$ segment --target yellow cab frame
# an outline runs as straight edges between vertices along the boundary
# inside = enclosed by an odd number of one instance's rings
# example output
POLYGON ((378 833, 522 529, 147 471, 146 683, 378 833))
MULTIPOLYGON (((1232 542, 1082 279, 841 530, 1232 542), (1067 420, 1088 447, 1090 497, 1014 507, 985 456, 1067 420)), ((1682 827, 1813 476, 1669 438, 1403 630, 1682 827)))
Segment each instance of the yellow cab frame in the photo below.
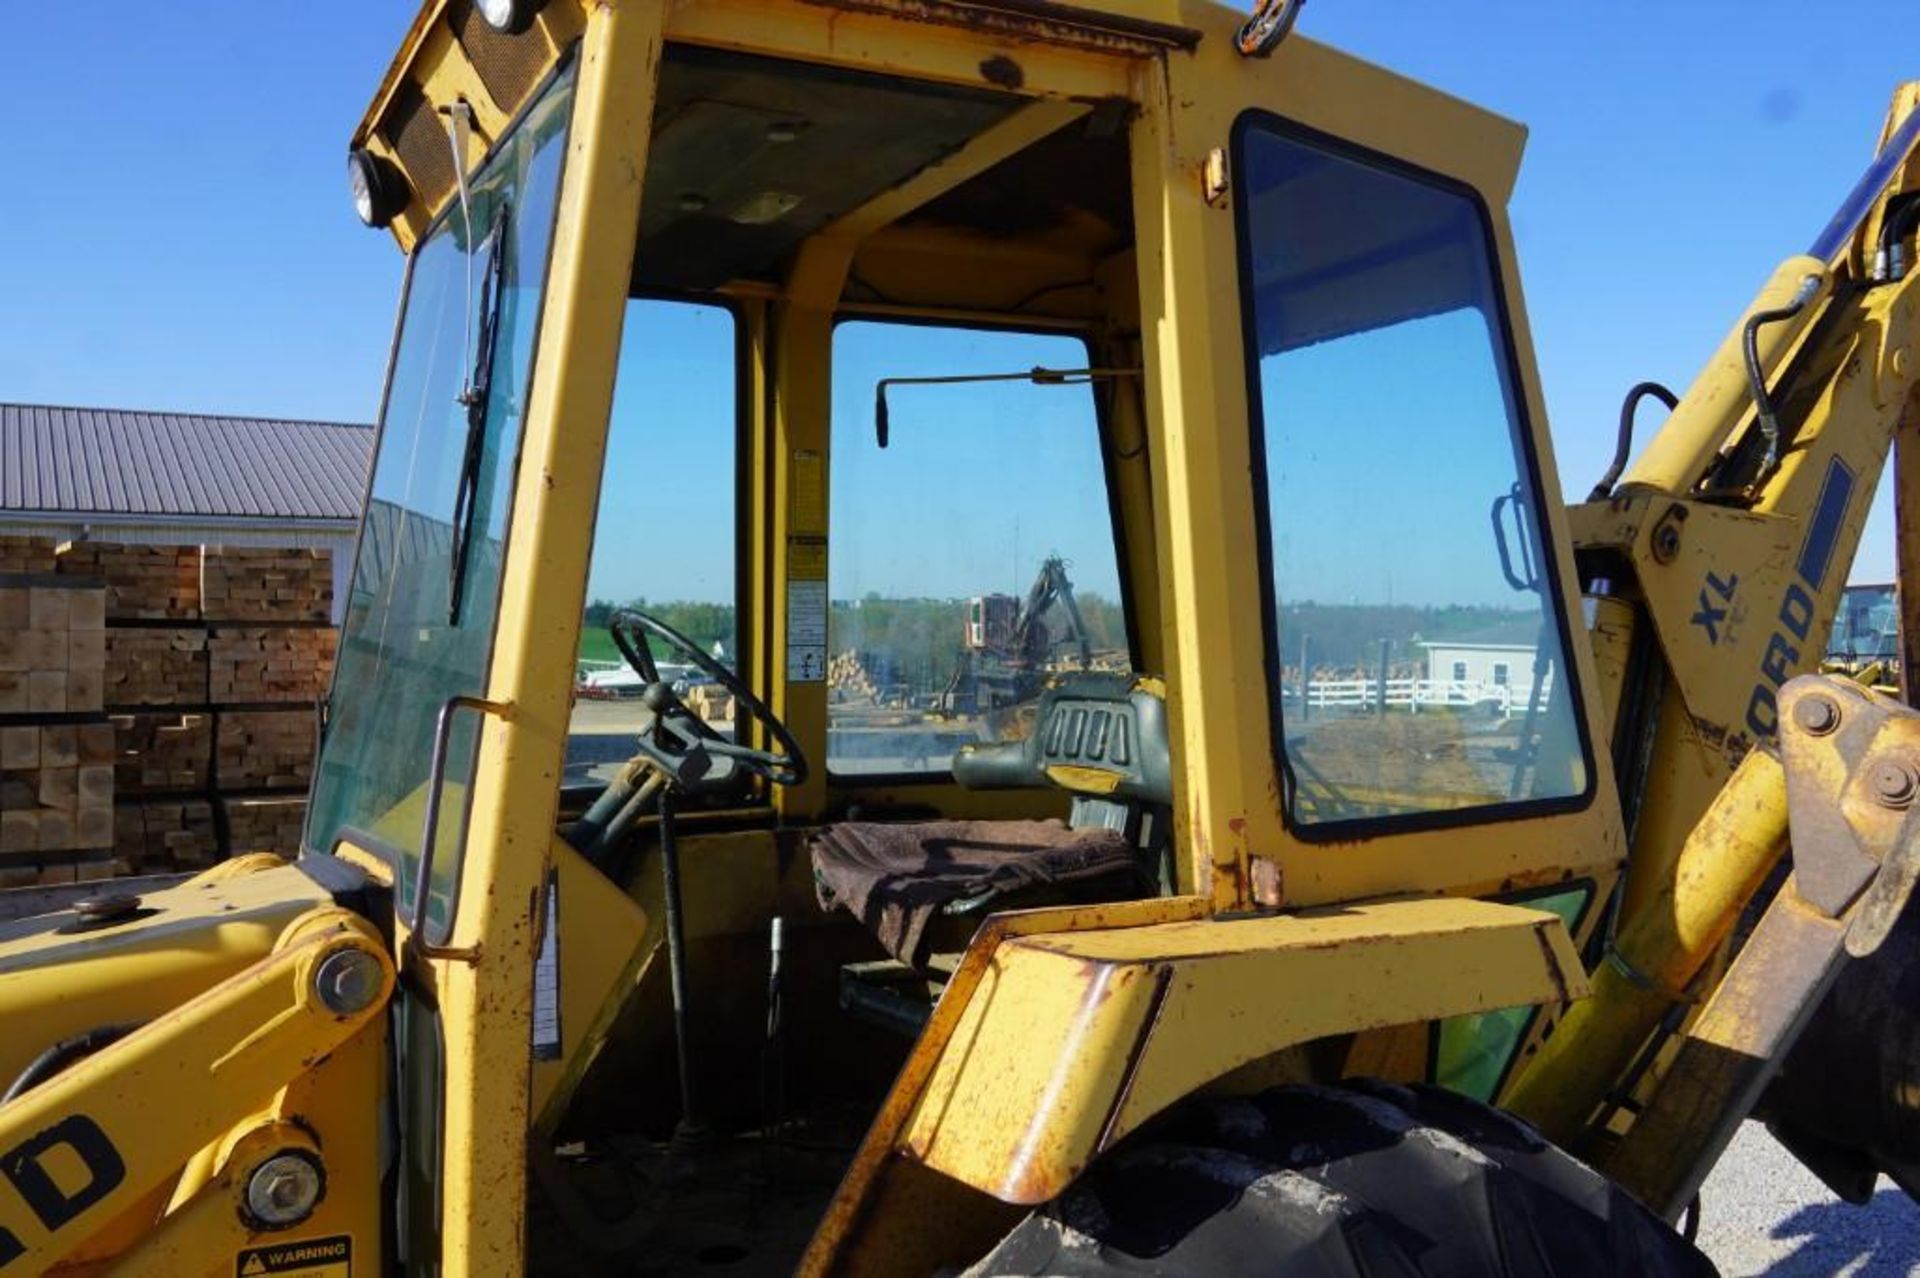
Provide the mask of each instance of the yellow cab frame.
MULTIPOLYGON (((993 914, 961 953, 804 1255, 803 1272, 923 1271, 975 1255, 1013 1215, 1060 1192, 1100 1153, 1181 1098, 1222 1080, 1424 1076, 1432 1024, 1469 1013, 1576 1005, 1544 1052, 1545 1015, 1531 1018, 1505 1098, 1558 1135, 1578 1128, 1662 1009, 1705 970, 1785 839, 1779 762, 1729 746, 1748 688, 1681 621, 1706 549, 1729 547, 1750 584, 1776 573, 1833 457, 1870 487, 1911 385, 1911 290, 1870 294, 1879 370, 1809 416, 1801 451, 1745 513, 1695 502, 1678 517, 1719 536, 1665 537, 1727 430, 1669 428, 1613 500, 1563 510, 1506 212, 1524 139, 1519 126, 1297 36, 1257 59, 1236 48, 1244 15, 1203 0, 1107 0, 1098 10, 1037 0, 548 0, 519 35, 494 33, 463 0, 426 0, 352 142, 409 183, 391 231, 409 251, 458 197, 442 114, 462 114, 472 170, 561 63, 575 78, 486 681, 447 708, 479 722, 452 919, 441 936, 415 935, 390 851, 348 837, 293 866, 248 858, 149 899, 101 935, 34 924, 0 938, 0 1013, 41 1031, 0 1045, 0 1073, 21 1076, 45 1041, 124 1027, 0 1110, 6 1176, 34 1193, 0 1197, 0 1268, 129 1273, 249 1272, 285 1263, 378 1267, 395 1252, 383 1123, 395 1105, 389 1003, 433 1009, 441 1084, 428 1125, 400 1130, 396 1157, 436 1167, 426 1263, 449 1275, 515 1273, 526 1263, 528 1157, 554 1134, 663 942, 658 884, 614 885, 555 835, 586 586, 662 58, 679 45, 1019 96, 1019 110, 808 238, 779 282, 724 287, 743 328, 742 671, 797 737, 818 753, 827 735, 826 690, 784 671, 791 583, 819 578, 833 533, 827 491, 833 324, 852 315, 1051 328, 1087 337, 1099 363, 1142 370, 1110 399, 1107 452, 1137 664, 1167 696, 1174 763, 1174 891, 1154 898, 993 914), (1647 779, 1623 910, 1684 934, 1654 938, 1686 963, 1602 966, 1593 1002, 1579 949, 1597 936, 1602 909, 1568 922, 1525 901, 1556 885, 1586 884, 1590 904, 1615 896, 1630 843, 1608 742, 1625 701, 1625 619, 1605 607, 1567 654, 1585 782, 1567 801, 1326 841, 1289 825, 1275 756, 1260 518, 1230 151, 1236 123, 1252 109, 1471 191, 1485 217, 1546 564, 1546 615, 1581 636, 1575 545, 1633 569, 1675 675, 1655 723, 1692 763, 1647 779), (1125 125, 1135 243, 1098 261, 889 235, 900 217, 1071 121, 1102 110, 1125 125), (561 1043, 531 1054, 539 954, 558 931, 561 1043), (846 302, 855 267, 938 303, 846 302), (1101 286, 1010 313, 1065 272, 1101 286), (1731 857, 1735 868, 1685 877, 1688 856, 1731 857)), ((751 810, 688 823, 695 937, 753 928, 811 893, 781 851, 851 799, 824 771, 751 810)), ((1039 812, 1030 796, 891 782, 864 799, 982 817, 1039 812)), ((1732 413, 1738 371, 1715 365, 1694 408, 1732 413)), ((1815 345, 1803 323, 1768 336, 1769 361, 1815 345)), ((1864 506, 1843 510, 1831 553, 1850 559, 1864 506)), ((1757 306, 1828 263, 1792 260, 1757 306)), ((395 813, 396 842, 423 819, 418 795, 395 813)), ((1810 602, 1814 646, 1833 611, 1825 594, 1810 602)))
MULTIPOLYGON (((525 1049, 543 861, 523 850, 549 844, 613 381, 648 152, 654 70, 670 42, 967 86, 1015 84, 1031 105, 940 164, 837 221, 804 245, 782 289, 742 294, 749 350, 748 663, 773 708, 804 742, 825 741, 824 688, 783 681, 784 600, 796 544, 824 532, 799 521, 826 512, 815 459, 827 453, 832 332, 848 270, 872 235, 915 206, 1099 103, 1127 104, 1137 246, 1106 269, 1135 304, 1143 378, 1137 413, 1149 447, 1116 481, 1143 668, 1165 672, 1175 728, 1178 895, 1135 904, 1010 916, 983 928, 901 1076, 808 1258, 813 1267, 845 1262, 855 1222, 890 1219, 873 1205, 926 1165, 1014 1204, 1044 1201, 1104 1146, 1180 1095, 1245 1063, 1317 1037, 1576 996, 1584 986, 1572 939, 1557 916, 1480 900, 1580 878, 1607 892, 1623 858, 1623 833, 1604 752, 1594 751, 1587 800, 1571 811, 1489 824, 1438 851, 1439 832, 1396 833, 1331 849, 1301 840, 1282 820, 1263 686, 1262 593, 1255 561, 1253 492, 1221 481, 1250 471, 1247 393, 1232 212, 1210 181, 1239 113, 1253 105, 1472 188, 1488 212, 1542 492, 1558 490, 1504 208, 1519 162, 1523 131, 1480 110, 1302 39, 1289 40, 1270 61, 1246 60, 1233 47, 1242 15, 1210 4, 1113 3, 1103 9, 876 0, 826 6, 703 0, 685 4, 553 4, 524 39, 544 40, 552 58, 579 39, 579 80, 523 446, 489 701, 512 709, 487 720, 473 783, 463 906, 451 944, 479 961, 442 961, 434 980, 448 1032, 443 1258, 449 1272, 488 1270, 519 1255, 521 1144, 499 1137, 534 1123, 525 1049), (1024 935, 1084 932, 1125 978, 1096 1031, 1075 1022, 1087 968, 1019 947, 1024 935), (1012 1079, 959 1069, 941 1048, 954 1035, 1016 1053, 1032 1065, 1012 1079), (1264 990, 1257 1035, 1215 1033, 1229 991, 1264 990), (964 998, 990 958, 1001 974, 995 1000, 964 998), (1160 970, 1181 973, 1173 1007, 1153 995, 1160 970), (1055 1067, 1072 1069, 1077 1105, 1059 1105, 1055 1067), (1398 896, 1321 917, 1312 906, 1398 896)), ((518 105, 497 102, 435 3, 427 5, 355 141, 398 161, 379 125, 387 102, 407 83, 436 105, 468 100, 484 135, 518 105)), ((1563 617, 1578 616, 1565 516, 1551 501, 1541 510, 1563 617)), ((804 825, 830 807, 829 780, 819 775, 774 797, 780 821, 804 825)), ((915 313, 929 318, 1010 319, 962 298, 915 313)), ((435 212, 416 202, 393 225, 404 249, 435 212)), ((1100 338, 1096 318, 1068 310, 1051 318, 1100 338)), ((1577 684, 1595 685, 1590 656, 1574 646, 1577 684)), ((1587 737, 1603 740, 1606 727, 1585 703, 1587 737)), ((887 1255, 906 1264, 898 1219, 887 1255)))

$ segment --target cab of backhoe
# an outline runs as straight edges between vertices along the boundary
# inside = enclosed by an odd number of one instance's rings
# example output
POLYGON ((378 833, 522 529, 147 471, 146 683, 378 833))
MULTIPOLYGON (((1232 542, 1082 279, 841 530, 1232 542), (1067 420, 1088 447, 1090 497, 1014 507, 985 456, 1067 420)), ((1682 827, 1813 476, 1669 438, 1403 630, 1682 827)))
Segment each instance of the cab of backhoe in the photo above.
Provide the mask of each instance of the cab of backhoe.
MULTIPOLYGON (((1521 131, 1466 105, 1298 38, 1249 56, 1241 14, 1203 2, 1075 6, 479 3, 428 3, 356 135, 349 163, 360 212, 409 254, 377 453, 305 841, 392 881, 401 976, 395 1020, 399 1254, 410 1266, 511 1252, 521 1232, 519 1183, 532 1146, 536 1248, 572 1260, 637 1244, 676 1264, 729 1254, 850 1264, 889 1193, 942 1208, 926 1256, 960 1255, 1180 1093, 1170 1081, 1387 1074, 1491 1096, 1534 1035, 1534 1008, 1581 979, 1573 953, 1614 883, 1622 841, 1567 550, 1504 214, 1521 131), (996 1037, 991 936, 1259 920, 1412 893, 1438 912, 1410 923, 1348 908, 1314 943, 1391 949, 1426 970, 1389 995, 1384 968, 1325 977, 1366 1009, 1249 1030, 1196 1021, 1182 1043, 1048 1035, 1049 1018, 1102 996, 1095 961, 1065 981, 1004 968, 997 998, 1031 1036, 996 1037), (1007 1130, 971 1129, 970 1107, 998 1094, 1007 1130)), ((1209 969, 1209 933, 1179 934, 1194 986, 1294 988, 1274 941, 1218 932, 1247 970, 1209 969)))

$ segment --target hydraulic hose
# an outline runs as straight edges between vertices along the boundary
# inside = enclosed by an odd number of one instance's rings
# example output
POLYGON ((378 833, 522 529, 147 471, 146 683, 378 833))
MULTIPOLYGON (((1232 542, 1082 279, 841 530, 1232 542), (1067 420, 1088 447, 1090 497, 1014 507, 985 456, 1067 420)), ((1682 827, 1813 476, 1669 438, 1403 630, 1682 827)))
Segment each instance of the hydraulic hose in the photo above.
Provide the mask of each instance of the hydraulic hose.
POLYGON ((1795 318, 1818 294, 1823 280, 1818 274, 1805 277, 1789 302, 1781 307, 1758 311, 1749 317, 1743 329, 1742 349, 1751 393, 1756 410, 1757 422, 1766 442, 1766 450, 1755 483, 1772 473, 1778 461, 1780 429, 1775 409, 1766 382, 1766 373, 1758 347, 1758 335, 1761 327, 1795 318))
POLYGON ((1615 453, 1608 468, 1589 494, 1588 501, 1604 501, 1611 495, 1614 486, 1627 465, 1631 450, 1636 412, 1641 400, 1650 396, 1659 399, 1670 412, 1678 406, 1678 397, 1663 384, 1652 381, 1643 381, 1630 388, 1621 407, 1615 453))
POLYGON ((141 1023, 131 1022, 99 1026, 54 1043, 31 1061, 0 1096, 0 1104, 11 1101, 80 1060, 115 1043, 137 1029, 141 1023))
POLYGON ((1911 266, 1904 242, 1920 227, 1920 193, 1910 192, 1894 198, 1889 203, 1880 232, 1874 264, 1874 279, 1878 282, 1893 283, 1904 279, 1911 266))
POLYGON ((1750 306, 1746 308, 1660 428, 1647 437, 1615 486, 1625 492, 1653 492, 1681 498, 1693 494, 1710 470, 1721 463, 1724 444, 1747 424, 1754 410, 1753 383, 1748 362, 1750 350, 1757 353, 1761 370, 1778 370, 1818 308, 1810 300, 1793 306, 1815 278, 1813 300, 1823 296, 1827 286, 1826 264, 1809 256, 1796 256, 1781 263, 1769 277, 1750 306), (1771 311, 1791 314, 1794 318, 1749 329, 1748 319, 1771 311))

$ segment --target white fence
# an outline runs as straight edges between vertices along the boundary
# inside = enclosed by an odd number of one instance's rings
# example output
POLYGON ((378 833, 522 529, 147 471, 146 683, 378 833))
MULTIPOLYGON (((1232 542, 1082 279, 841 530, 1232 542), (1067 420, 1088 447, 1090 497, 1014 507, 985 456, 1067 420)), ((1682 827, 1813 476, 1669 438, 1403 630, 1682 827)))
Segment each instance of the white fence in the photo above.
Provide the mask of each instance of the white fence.
MULTIPOLYGON (((1385 683, 1384 703, 1390 709, 1403 709, 1416 713, 1423 708, 1458 708, 1490 707, 1504 718, 1523 713, 1533 686, 1530 676, 1522 685, 1409 678, 1388 679, 1385 683)), ((1381 704, 1381 685, 1377 679, 1361 678, 1342 680, 1320 680, 1307 683, 1306 700, 1308 710, 1365 710, 1381 704)), ((1297 682, 1288 682, 1283 691, 1284 700, 1298 705, 1300 692, 1297 682)), ((1542 683, 1540 695, 1543 702, 1553 689, 1551 676, 1542 683)))

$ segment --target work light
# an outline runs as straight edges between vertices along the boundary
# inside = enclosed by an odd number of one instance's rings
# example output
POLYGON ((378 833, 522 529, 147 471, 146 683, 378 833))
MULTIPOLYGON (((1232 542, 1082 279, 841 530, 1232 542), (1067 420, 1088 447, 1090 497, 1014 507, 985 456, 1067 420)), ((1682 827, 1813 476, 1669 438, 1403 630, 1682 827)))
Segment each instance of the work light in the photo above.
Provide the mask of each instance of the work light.
POLYGON ((497 31, 507 34, 518 34, 526 30, 543 5, 544 0, 474 0, 484 20, 497 31))
POLYGON ((391 163, 363 148, 349 151, 348 164, 350 189, 356 213, 368 227, 385 228, 407 205, 409 197, 404 178, 391 163))

